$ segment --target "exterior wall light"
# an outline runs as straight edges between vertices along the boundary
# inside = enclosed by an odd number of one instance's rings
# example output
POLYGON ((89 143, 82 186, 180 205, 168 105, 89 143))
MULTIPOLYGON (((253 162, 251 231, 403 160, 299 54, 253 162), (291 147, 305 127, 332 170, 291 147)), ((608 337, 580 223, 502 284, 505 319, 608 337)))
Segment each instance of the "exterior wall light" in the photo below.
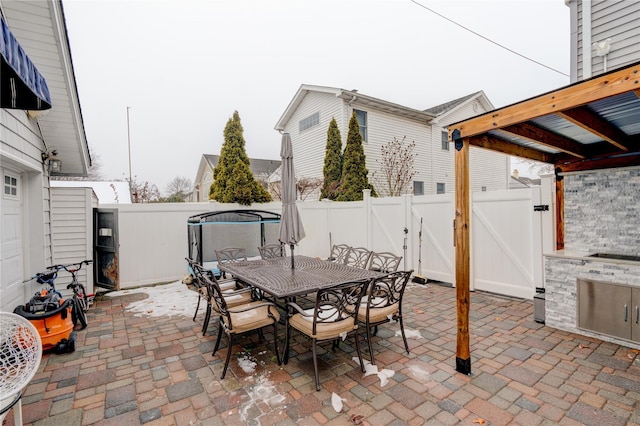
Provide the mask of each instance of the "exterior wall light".
POLYGON ((43 162, 47 167, 47 169, 50 175, 59 174, 61 173, 61 160, 57 156, 58 153, 57 150, 51 150, 49 153, 48 149, 46 152, 42 152, 41 154, 43 162))

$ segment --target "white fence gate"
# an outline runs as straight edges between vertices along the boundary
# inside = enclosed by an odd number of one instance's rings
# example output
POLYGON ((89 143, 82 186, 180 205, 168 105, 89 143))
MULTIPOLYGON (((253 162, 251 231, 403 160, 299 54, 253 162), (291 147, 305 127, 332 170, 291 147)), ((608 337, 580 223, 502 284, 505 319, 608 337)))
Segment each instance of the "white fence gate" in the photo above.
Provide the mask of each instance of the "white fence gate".
MULTIPOLYGON (((404 256, 403 267, 429 279, 455 284, 455 258, 453 221, 456 208, 453 194, 372 198, 366 194, 363 201, 345 203, 325 201, 300 202, 298 206, 307 234, 296 249, 297 254, 327 258, 332 244, 344 243, 353 246, 362 246, 377 251, 388 251, 404 256)), ((549 201, 549 211, 534 212, 534 207, 552 199, 552 178, 544 178, 542 188, 536 188, 474 193, 472 197, 471 246, 471 288, 524 298, 532 298, 536 287, 543 287, 542 250, 552 250, 554 208, 549 201)), ((211 203, 104 205, 100 208, 114 208, 119 210, 120 250, 120 288, 126 288, 176 280, 185 275, 187 270, 184 258, 187 254, 187 217, 204 212, 243 208, 234 204, 211 203)), ((250 206, 257 209, 280 212, 282 206, 278 202, 250 206)))

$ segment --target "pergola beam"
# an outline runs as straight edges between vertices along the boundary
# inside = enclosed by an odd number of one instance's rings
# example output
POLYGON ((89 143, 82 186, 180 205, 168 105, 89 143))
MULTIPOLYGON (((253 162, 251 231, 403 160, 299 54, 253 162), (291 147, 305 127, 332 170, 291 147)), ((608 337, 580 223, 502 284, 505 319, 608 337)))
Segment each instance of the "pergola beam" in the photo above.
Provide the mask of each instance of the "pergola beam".
POLYGON ((588 108, 583 106, 573 109, 569 109, 564 111, 558 112, 558 115, 578 126, 592 133, 597 135, 603 139, 621 150, 625 151, 629 151, 629 145, 628 136, 619 129, 603 119, 588 108))
POLYGON ((509 106, 484 114, 456 124, 455 128, 460 131, 460 137, 466 137, 473 136, 547 115, 554 114, 606 98, 628 92, 640 90, 640 64, 585 81, 509 106))
POLYGON ((557 163, 555 168, 559 168, 561 172, 583 171, 600 169, 626 167, 635 166, 640 165, 640 153, 632 153, 634 154, 618 155, 608 157, 596 158, 581 161, 562 163, 557 163))
POLYGON ((534 125, 526 123, 518 123, 520 124, 511 125, 504 128, 502 130, 519 136, 540 144, 546 146, 559 150, 575 157, 582 158, 586 157, 584 147, 580 144, 573 140, 557 134, 553 133, 534 125))
POLYGON ((474 146, 491 150, 519 157, 541 162, 554 164, 556 158, 554 154, 547 153, 523 146, 511 143, 490 135, 482 135, 468 138, 470 144, 474 146))

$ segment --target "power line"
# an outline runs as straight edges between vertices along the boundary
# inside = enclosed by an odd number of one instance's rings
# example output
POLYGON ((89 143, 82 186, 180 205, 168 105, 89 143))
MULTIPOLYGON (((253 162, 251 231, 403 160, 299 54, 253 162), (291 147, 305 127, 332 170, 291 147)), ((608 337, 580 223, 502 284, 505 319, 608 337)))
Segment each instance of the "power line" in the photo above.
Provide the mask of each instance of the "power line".
POLYGON ((524 59, 534 63, 564 76, 569 77, 569 75, 561 71, 528 57, 501 44, 492 40, 465 26, 447 17, 424 5, 415 0, 409 0, 413 3, 440 17, 461 28, 487 41, 524 59))

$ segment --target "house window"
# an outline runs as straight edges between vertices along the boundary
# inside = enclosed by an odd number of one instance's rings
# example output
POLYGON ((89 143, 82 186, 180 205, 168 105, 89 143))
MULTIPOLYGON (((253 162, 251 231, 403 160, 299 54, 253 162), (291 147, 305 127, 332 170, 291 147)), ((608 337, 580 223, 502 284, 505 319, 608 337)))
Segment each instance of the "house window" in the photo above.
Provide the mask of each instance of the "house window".
POLYGON ((420 181, 414 181, 413 184, 413 195, 424 195, 424 182, 420 181))
POLYGON ((367 118, 367 112, 365 111, 358 110, 354 110, 359 124, 360 129, 360 133, 362 137, 363 142, 367 142, 367 125, 368 127, 367 118))
POLYGON ((444 194, 445 192, 445 183, 437 183, 436 193, 439 194, 444 194))
POLYGON ((6 198, 17 198, 18 190, 18 181, 16 177, 8 175, 4 175, 4 194, 6 198))
POLYGON ((450 151, 449 150, 449 145, 448 136, 448 132, 446 131, 442 131, 441 134, 441 138, 442 150, 450 151))
POLYGON ((310 116, 299 121, 299 131, 301 132, 314 126, 319 124, 319 112, 316 112, 310 116))

